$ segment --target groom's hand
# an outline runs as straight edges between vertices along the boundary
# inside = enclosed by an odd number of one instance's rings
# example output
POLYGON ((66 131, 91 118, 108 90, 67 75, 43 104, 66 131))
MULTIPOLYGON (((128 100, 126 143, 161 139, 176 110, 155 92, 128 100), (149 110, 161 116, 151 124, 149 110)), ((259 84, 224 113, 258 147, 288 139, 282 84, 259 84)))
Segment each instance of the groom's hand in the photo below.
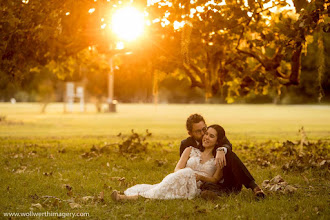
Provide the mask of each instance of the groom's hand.
POLYGON ((219 165, 221 169, 225 167, 223 166, 226 166, 226 161, 225 152, 223 151, 217 151, 215 160, 216 164, 216 166, 219 165))

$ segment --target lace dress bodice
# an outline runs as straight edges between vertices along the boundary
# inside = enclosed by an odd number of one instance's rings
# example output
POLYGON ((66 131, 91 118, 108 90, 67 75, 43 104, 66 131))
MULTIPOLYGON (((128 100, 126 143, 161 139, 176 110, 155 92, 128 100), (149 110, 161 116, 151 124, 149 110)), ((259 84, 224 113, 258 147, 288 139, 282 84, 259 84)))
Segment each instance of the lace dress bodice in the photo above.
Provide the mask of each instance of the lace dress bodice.
POLYGON ((212 177, 216 170, 215 163, 215 159, 213 158, 203 163, 201 163, 201 152, 199 149, 192 147, 190 154, 190 156, 187 162, 186 167, 188 167, 195 171, 197 173, 204 176, 211 177, 212 177))
POLYGON ((139 195, 146 198, 161 199, 182 199, 186 198, 191 199, 195 197, 200 194, 200 185, 203 183, 200 181, 196 182, 196 173, 203 176, 212 177, 216 169, 214 162, 214 158, 211 159, 202 164, 201 161, 201 151, 191 146, 190 156, 186 164, 186 167, 168 175, 163 179, 161 183, 151 185, 149 184, 139 184, 129 188, 123 193, 128 196, 139 195))

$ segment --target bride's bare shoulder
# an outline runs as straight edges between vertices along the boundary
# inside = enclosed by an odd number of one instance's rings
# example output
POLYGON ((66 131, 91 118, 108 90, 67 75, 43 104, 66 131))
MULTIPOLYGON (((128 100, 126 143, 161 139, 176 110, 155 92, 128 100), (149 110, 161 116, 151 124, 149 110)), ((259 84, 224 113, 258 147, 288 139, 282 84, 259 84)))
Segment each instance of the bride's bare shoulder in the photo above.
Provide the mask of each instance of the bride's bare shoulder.
POLYGON ((193 148, 194 147, 190 146, 186 148, 185 148, 184 152, 182 153, 186 155, 190 155, 190 154, 193 148))

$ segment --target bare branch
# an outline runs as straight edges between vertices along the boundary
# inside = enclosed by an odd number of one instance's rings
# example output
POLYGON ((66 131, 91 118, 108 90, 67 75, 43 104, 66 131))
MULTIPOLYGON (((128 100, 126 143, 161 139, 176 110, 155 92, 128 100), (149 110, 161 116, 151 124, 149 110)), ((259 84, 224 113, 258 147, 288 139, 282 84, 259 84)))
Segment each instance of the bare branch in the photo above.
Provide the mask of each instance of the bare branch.
MULTIPOLYGON (((202 71, 195 65, 190 62, 189 65, 190 68, 194 70, 194 72, 198 77, 201 82, 204 83, 205 81, 204 75, 202 71)), ((185 65, 187 65, 186 63, 185 65)))
POLYGON ((250 52, 246 51, 236 48, 239 53, 242 53, 250 56, 251 57, 255 58, 258 62, 262 64, 262 66, 266 67, 266 65, 264 61, 262 60, 260 56, 253 52, 250 52))
POLYGON ((185 71, 187 75, 191 81, 191 87, 195 87, 204 88, 204 87, 203 83, 202 83, 195 78, 193 72, 191 71, 194 71, 190 68, 191 66, 192 65, 188 65, 184 63, 183 62, 182 67, 185 71))

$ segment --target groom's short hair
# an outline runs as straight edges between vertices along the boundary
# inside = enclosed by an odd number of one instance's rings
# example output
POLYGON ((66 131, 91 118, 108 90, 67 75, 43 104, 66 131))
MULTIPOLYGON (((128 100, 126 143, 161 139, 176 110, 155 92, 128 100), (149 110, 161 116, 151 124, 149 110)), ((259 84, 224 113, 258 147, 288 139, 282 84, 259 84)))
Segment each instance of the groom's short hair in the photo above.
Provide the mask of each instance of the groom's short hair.
POLYGON ((193 114, 191 115, 187 118, 186 125, 187 130, 190 132, 192 131, 192 127, 194 123, 200 123, 198 122, 203 121, 205 124, 205 121, 203 117, 204 116, 202 116, 198 114, 193 114))

